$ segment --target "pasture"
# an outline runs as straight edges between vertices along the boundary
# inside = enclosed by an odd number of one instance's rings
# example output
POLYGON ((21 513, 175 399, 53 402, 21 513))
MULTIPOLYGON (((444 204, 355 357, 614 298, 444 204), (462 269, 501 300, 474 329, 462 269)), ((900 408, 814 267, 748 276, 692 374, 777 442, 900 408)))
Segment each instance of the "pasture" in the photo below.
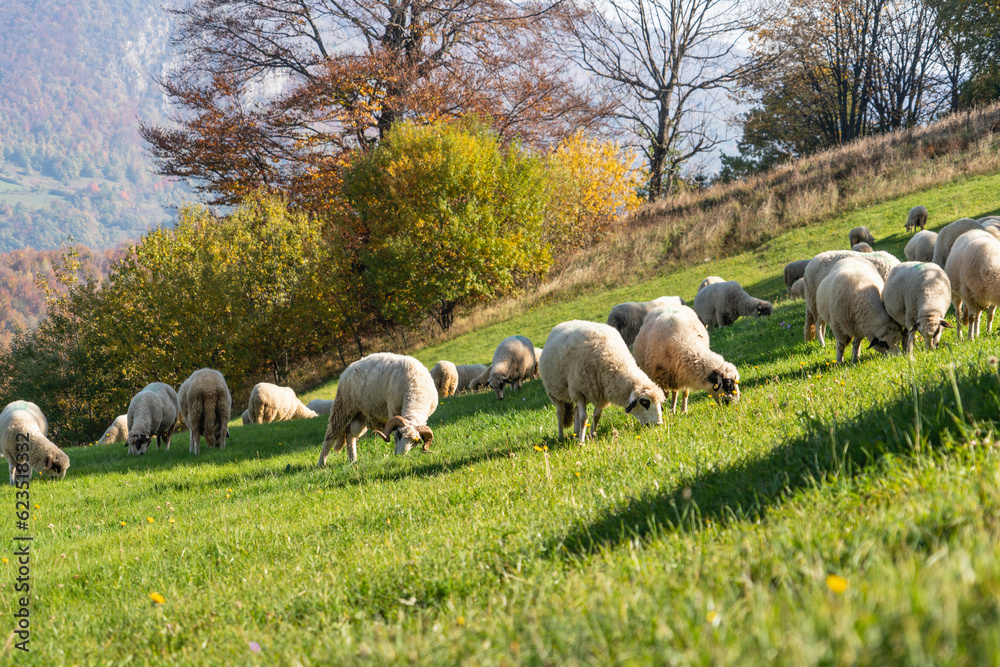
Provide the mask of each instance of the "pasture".
MULTIPOLYGON (((847 244, 847 230, 862 223, 874 231, 877 248, 902 256, 906 210, 919 203, 931 209, 930 230, 959 217, 997 213, 1000 175, 967 180, 874 206, 780 236, 752 252, 710 261, 638 284, 551 303, 414 354, 429 367, 442 357, 458 363, 488 362, 497 341, 513 332, 526 335, 540 348, 553 324, 570 319, 604 320, 614 303, 676 293, 689 300, 707 274, 739 280, 752 295, 775 300, 774 315, 712 332, 712 348, 737 365, 742 375, 740 404, 721 408, 696 391, 687 415, 666 415, 664 426, 644 429, 614 406, 602 416, 599 437, 584 446, 556 440, 555 412, 537 379, 499 403, 491 392, 446 398, 431 418, 435 452, 394 457, 389 446, 371 435, 359 441, 359 464, 348 467, 343 453, 331 454, 327 469, 316 468, 326 417, 268 425, 239 426, 243 405, 234 405, 229 447, 189 456, 186 433, 175 434, 170 451, 126 459, 124 445, 70 449, 72 465, 64 480, 32 482, 31 653, 14 656, 23 664, 315 664, 382 663, 460 664, 825 663, 987 663, 1000 656, 1000 564, 995 557, 1000 517, 1000 470, 995 431, 1000 409, 997 334, 969 343, 946 333, 940 350, 886 359, 865 353, 859 365, 834 365, 834 346, 802 342, 803 302, 784 299, 783 264, 847 244)), ((0 599, 5 610, 15 609, 16 564, 9 548, 0 565, 0 599)), ((7 520, 0 524, 3 543, 14 544, 13 490, 7 520)), ((333 397, 335 382, 300 398, 333 397)))

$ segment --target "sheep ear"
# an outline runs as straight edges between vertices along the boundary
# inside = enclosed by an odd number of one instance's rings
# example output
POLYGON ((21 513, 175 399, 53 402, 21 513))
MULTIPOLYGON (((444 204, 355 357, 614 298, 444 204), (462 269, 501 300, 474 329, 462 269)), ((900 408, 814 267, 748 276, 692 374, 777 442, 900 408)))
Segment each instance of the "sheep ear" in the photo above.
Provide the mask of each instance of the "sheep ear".
POLYGON ((54 459, 54 457, 50 454, 46 456, 46 464, 43 470, 51 470, 53 465, 54 459))
POLYGON ((951 323, 946 320, 943 319, 939 321, 940 325, 941 326, 945 328, 953 328, 955 327, 951 323))
POLYGON ((881 341, 876 337, 874 337, 870 339, 870 343, 867 349, 873 349, 877 345, 881 343, 881 341))
POLYGON ((625 411, 627 414, 631 412, 636 406, 638 402, 637 399, 632 399, 628 404, 625 409, 625 411))

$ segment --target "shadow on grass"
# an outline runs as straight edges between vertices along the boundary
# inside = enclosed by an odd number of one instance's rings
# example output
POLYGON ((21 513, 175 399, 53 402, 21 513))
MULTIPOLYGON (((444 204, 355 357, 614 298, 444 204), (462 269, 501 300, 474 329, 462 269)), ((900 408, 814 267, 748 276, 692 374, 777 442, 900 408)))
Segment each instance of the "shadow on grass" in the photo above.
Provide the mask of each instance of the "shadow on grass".
MULTIPOLYGON (((778 446, 766 457, 697 475, 684 484, 636 498, 624 507, 616 508, 588 523, 571 528, 566 534, 551 541, 545 550, 549 558, 577 558, 636 539, 643 539, 665 531, 699 531, 707 518, 717 525, 766 518, 768 511, 799 491, 817 486, 831 475, 861 475, 886 454, 907 455, 913 451, 906 438, 908 432, 911 438, 914 421, 914 402, 911 396, 902 396, 886 405, 863 412, 855 419, 831 425, 814 421, 805 435, 778 446)), ((967 423, 983 423, 996 418, 998 407, 998 377, 990 372, 959 370, 958 384, 967 423)), ((940 445, 940 431, 958 428, 952 414, 957 412, 954 392, 949 381, 939 378, 934 383, 921 385, 920 408, 923 434, 931 434, 930 446, 940 445)))

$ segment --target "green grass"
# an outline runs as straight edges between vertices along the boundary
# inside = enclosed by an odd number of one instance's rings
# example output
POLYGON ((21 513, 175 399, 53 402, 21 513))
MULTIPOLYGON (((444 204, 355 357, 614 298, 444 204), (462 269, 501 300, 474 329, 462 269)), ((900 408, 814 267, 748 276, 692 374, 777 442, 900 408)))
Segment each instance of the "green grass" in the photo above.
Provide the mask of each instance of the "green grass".
MULTIPOLYGON (((1000 496, 995 424, 1000 406, 1000 379, 989 360, 1000 348, 995 334, 969 344, 947 334, 942 350, 884 359, 865 354, 858 365, 834 366, 834 350, 802 342, 802 304, 780 298, 771 318, 741 321, 712 335, 712 345, 741 369, 743 400, 721 409, 696 392, 688 415, 669 415, 663 427, 641 429, 618 408, 606 411, 598 438, 583 446, 557 441, 554 411, 537 380, 499 402, 489 393, 447 398, 432 417, 436 453, 397 457, 376 437, 362 438, 356 467, 332 453, 326 470, 315 466, 325 427, 323 418, 263 426, 233 426, 229 448, 188 456, 186 433, 175 436, 173 449, 127 459, 123 446, 71 449, 72 466, 64 480, 33 483, 32 653, 16 657, 25 664, 340 664, 357 662, 463 664, 822 663, 996 663, 1000 654, 1000 562, 996 558, 1000 496), (846 579, 847 589, 837 594, 826 583, 831 573, 846 579)), ((740 280, 754 295, 779 298, 783 263, 847 244, 847 230, 860 223, 873 229, 877 247, 903 255, 905 212, 918 202, 929 206, 934 229, 962 214, 976 217, 996 211, 1000 177, 973 179, 857 212, 777 238, 754 252, 700 265, 646 282, 539 308, 416 354, 423 361, 487 362, 498 339, 521 332, 541 347, 551 326, 569 318, 604 320, 611 304, 672 293, 691 298, 701 278, 714 274, 740 280)), ((14 563, 0 563, 0 598, 5 619, 14 607, 14 563)), ((4 544, 12 544, 13 491, 7 494, 11 507, 0 529, 4 544)), ((302 397, 332 397, 334 384, 302 397)))

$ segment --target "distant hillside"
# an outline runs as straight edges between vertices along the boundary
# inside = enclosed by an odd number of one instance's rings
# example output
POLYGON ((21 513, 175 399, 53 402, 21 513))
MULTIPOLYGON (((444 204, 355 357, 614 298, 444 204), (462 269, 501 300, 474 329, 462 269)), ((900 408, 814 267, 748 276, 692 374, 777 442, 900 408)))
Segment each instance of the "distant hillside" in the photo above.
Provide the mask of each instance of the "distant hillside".
POLYGON ((169 15, 163 10, 174 0, 88 0, 85 4, 68 0, 11 0, 0 14, 0 111, 0 252, 30 246, 41 249, 57 248, 68 236, 92 248, 107 248, 171 219, 170 210, 186 195, 183 187, 155 176, 137 132, 137 119, 159 119, 161 98, 152 77, 159 74, 169 60, 169 15))

